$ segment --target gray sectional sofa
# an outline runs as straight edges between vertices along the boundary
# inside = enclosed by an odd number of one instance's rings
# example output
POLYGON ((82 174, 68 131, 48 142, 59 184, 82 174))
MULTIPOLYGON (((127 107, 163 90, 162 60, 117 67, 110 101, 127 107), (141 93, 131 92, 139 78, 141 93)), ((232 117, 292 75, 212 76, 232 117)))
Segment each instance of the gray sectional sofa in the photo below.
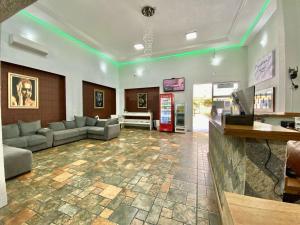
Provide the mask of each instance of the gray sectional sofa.
POLYGON ((87 117, 81 117, 75 116, 75 119, 72 121, 66 121, 50 123, 48 127, 53 131, 53 146, 56 146, 88 138, 92 139, 107 140, 118 137, 120 130, 120 126, 117 119, 97 120, 93 118, 87 117))
POLYGON ((52 147, 53 135, 51 130, 47 128, 41 128, 41 121, 27 122, 23 122, 19 121, 18 124, 14 124, 6 125, 2 126, 2 130, 3 144, 6 145, 18 148, 22 148, 27 149, 33 152, 51 147, 52 147))
POLYGON ((103 140, 109 140, 117 137, 120 133, 120 126, 117 119, 99 120, 88 117, 79 117, 75 116, 75 120, 50 123, 48 128, 41 128, 41 121, 29 122, 18 122, 18 124, 2 125, 2 130, 4 157, 5 177, 8 179, 24 173, 30 171, 32 167, 32 152, 80 140, 88 138, 103 140))

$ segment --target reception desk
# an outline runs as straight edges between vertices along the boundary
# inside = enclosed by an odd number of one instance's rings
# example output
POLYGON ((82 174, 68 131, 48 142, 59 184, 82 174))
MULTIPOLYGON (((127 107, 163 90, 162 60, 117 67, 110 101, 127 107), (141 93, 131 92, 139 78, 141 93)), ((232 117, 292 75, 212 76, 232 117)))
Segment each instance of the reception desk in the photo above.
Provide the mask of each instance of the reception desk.
POLYGON ((286 148, 287 141, 292 140, 300 140, 300 133, 295 131, 286 129, 279 126, 274 126, 258 122, 254 122, 254 126, 248 126, 230 125, 222 126, 221 122, 216 120, 211 120, 209 132, 209 154, 215 185, 219 199, 220 207, 222 207, 224 200, 224 192, 229 192, 266 199, 282 201, 282 197, 284 185, 285 169, 287 155, 286 148))

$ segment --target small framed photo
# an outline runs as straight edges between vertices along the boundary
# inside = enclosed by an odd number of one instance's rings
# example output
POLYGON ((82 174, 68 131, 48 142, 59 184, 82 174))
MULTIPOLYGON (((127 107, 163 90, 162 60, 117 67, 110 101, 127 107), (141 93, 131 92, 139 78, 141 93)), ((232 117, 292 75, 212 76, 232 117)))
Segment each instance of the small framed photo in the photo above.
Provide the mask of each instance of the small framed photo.
POLYGON ((100 109, 104 108, 104 92, 103 90, 95 89, 94 90, 94 108, 96 109, 100 109))
POLYGON ((8 108, 13 109, 38 109, 39 107, 39 101, 38 82, 38 78, 29 76, 12 73, 8 73, 8 108))
POLYGON ((137 96, 137 104, 138 108, 145 109, 147 109, 147 93, 138 93, 137 96))
POLYGON ((261 90, 257 90, 255 93, 255 106, 254 104, 255 112, 258 113, 270 113, 275 112, 275 87, 270 87, 272 88, 269 88, 261 90))

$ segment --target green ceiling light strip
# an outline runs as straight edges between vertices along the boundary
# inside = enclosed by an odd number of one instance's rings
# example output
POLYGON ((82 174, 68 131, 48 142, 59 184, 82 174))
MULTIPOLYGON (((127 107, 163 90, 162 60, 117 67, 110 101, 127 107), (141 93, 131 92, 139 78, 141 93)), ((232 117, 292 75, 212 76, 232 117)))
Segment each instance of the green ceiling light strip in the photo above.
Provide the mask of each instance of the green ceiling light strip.
POLYGON ((214 48, 207 48, 190 51, 179 53, 160 56, 159 57, 139 58, 131 61, 119 62, 114 60, 109 56, 92 47, 84 42, 76 38, 57 27, 33 15, 24 9, 19 13, 31 19, 42 26, 67 39, 75 43, 92 53, 97 55, 113 64, 114 66, 118 67, 130 65, 147 62, 153 62, 165 60, 172 58, 175 58, 198 55, 202 55, 225 50, 233 49, 237 49, 243 47, 249 38, 254 29, 259 22, 272 0, 266 0, 263 5, 255 19, 246 32, 238 44, 234 44, 221 46, 214 48))
POLYGON ((87 50, 92 53, 97 55, 102 58, 112 63, 113 65, 118 66, 119 63, 115 61, 109 56, 90 46, 84 42, 65 32, 59 28, 33 15, 27 11, 26 10, 22 10, 19 14, 23 15, 29 18, 45 28, 46 28, 62 37, 67 39, 77 44, 81 47, 87 50))
POLYGON ((240 42, 240 45, 243 46, 244 46, 254 29, 259 22, 263 15, 267 9, 271 2, 271 0, 266 0, 263 6, 259 12, 255 19, 246 32, 243 36, 240 42))

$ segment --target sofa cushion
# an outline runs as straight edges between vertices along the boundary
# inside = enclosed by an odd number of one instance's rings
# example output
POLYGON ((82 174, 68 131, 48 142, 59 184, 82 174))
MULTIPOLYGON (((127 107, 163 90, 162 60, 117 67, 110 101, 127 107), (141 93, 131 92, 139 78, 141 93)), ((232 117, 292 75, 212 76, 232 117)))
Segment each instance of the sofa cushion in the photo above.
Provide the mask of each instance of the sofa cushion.
POLYGON ((18 124, 8 124, 10 125, 6 125, 2 126, 2 133, 3 139, 7 139, 19 137, 20 136, 20 132, 18 124))
POLYGON ((55 142, 56 141, 62 140, 75 137, 79 136, 79 133, 77 129, 69 129, 65 130, 57 131, 53 132, 55 142))
POLYGON ((87 131, 89 127, 85 126, 86 127, 76 128, 76 130, 77 130, 79 135, 86 135, 87 133, 87 131))
POLYGON ((32 135, 36 133, 40 128, 41 130, 41 122, 39 119, 38 121, 30 122, 19 122, 20 129, 21 131, 21 135, 24 136, 32 135))
POLYGON ((38 145, 42 144, 47 143, 47 138, 45 136, 39 135, 33 135, 25 137, 27 138, 28 145, 29 147, 38 145))
POLYGON ((96 126, 99 127, 103 127, 103 128, 108 125, 108 120, 106 119, 99 119, 98 121, 97 119, 96 126))
POLYGON ((3 140, 3 144, 10 146, 16 147, 19 148, 26 148, 28 145, 27 138, 25 137, 16 137, 18 138, 5 139, 3 140))
POLYGON ((74 119, 73 121, 64 121, 65 128, 68 129, 72 129, 76 128, 76 124, 74 119))
POLYGON ((95 126, 97 122, 98 121, 94 118, 88 117, 86 119, 86 126, 95 126))
POLYGON ((81 117, 75 116, 75 119, 76 125, 78 128, 83 127, 86 125, 86 117, 81 117))
POLYGON ((53 123, 50 123, 49 122, 48 127, 54 131, 58 131, 65 130, 66 128, 63 122, 51 122, 53 123))
POLYGON ((100 135, 103 136, 104 134, 104 128, 102 127, 89 127, 88 130, 88 134, 100 135))

